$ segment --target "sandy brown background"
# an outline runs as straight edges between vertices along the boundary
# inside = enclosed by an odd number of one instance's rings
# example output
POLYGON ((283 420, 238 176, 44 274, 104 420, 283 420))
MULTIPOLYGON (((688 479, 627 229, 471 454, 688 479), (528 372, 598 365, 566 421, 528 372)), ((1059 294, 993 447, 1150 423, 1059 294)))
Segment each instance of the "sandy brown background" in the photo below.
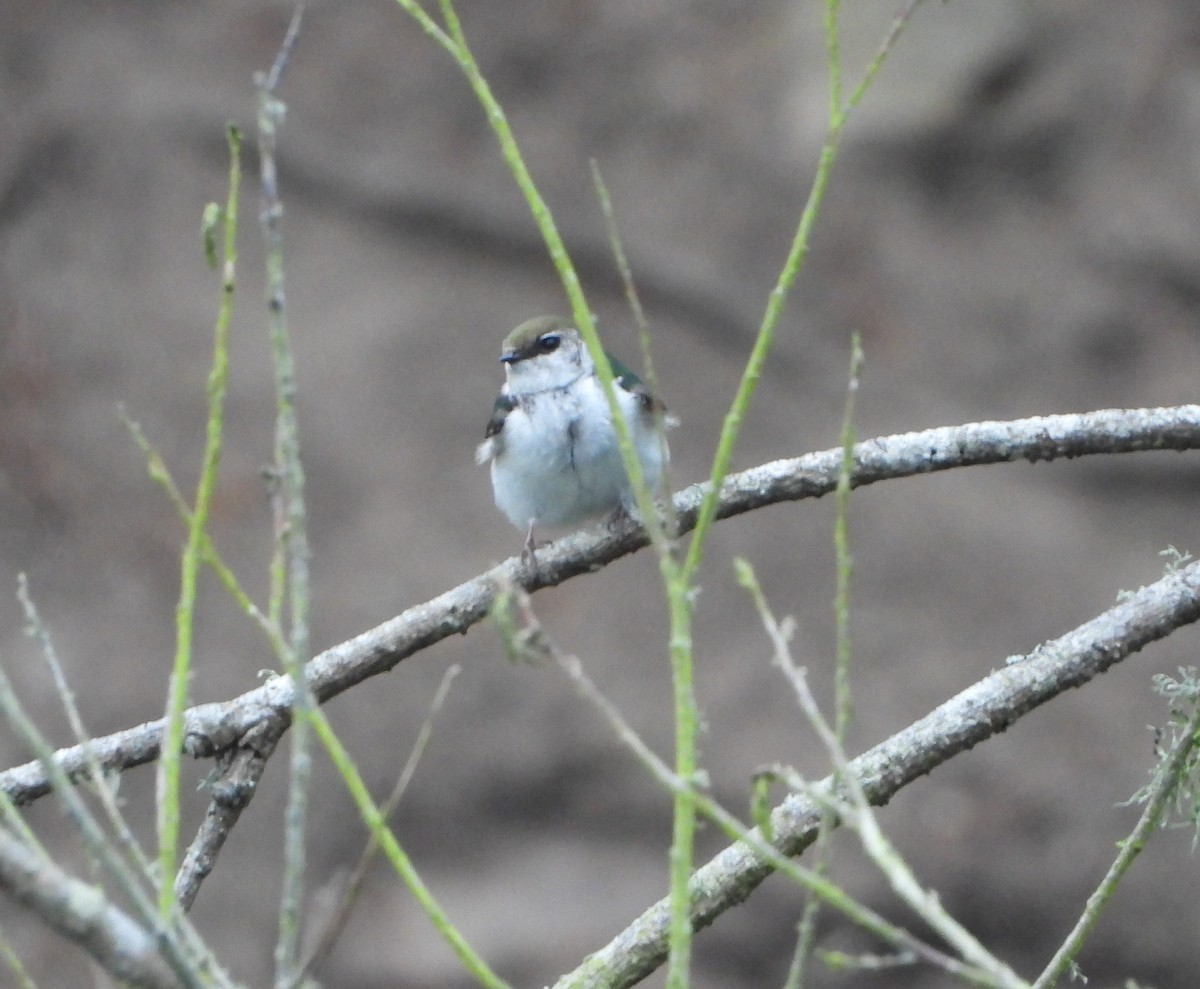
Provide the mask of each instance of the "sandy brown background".
MULTIPOLYGON (((851 331, 862 332, 868 357, 858 422, 862 436, 989 418, 1195 401, 1200 317, 1200 7, 1190 0, 959 1, 924 5, 850 127, 828 201, 736 457, 739 466, 834 445, 851 331)), ((13 599, 16 572, 26 570, 93 732, 111 731, 159 715, 171 656, 181 530, 116 417, 123 402, 190 487, 203 440, 204 386, 218 286, 198 250, 201 207, 224 196, 224 122, 253 123, 252 73, 269 65, 290 11, 280 2, 144 3, 0 3, 0 657, 58 742, 71 740, 13 599)), ((290 109, 280 146, 291 320, 297 349, 314 552, 314 645, 324 648, 468 577, 519 548, 471 457, 500 379, 498 340, 518 320, 564 307, 558 286, 481 113, 455 67, 392 3, 314 3, 283 91, 290 109)), ((699 480, 815 168, 826 98, 816 3, 475 1, 460 14, 575 256, 610 347, 636 353, 587 170, 592 156, 603 166, 653 326, 663 391, 684 424, 673 436, 676 483, 699 480)), ((484 956, 518 986, 547 984, 664 893, 669 804, 555 670, 512 667, 486 625, 333 702, 330 712, 378 793, 390 787, 446 666, 462 665, 397 830, 444 905, 484 956)), ((1196 457, 1147 455, 1104 461, 998 467, 879 486, 854 496, 857 749, 877 742, 1004 661, 1081 622, 1160 573, 1165 545, 1196 550, 1196 457)), ((1023 974, 1036 973, 1099 877, 1136 812, 1116 805, 1144 782, 1161 707, 1149 677, 1196 659, 1197 635, 1187 630, 907 790, 882 817, 901 848, 956 913, 1023 974)), ((742 808, 753 769, 776 760, 818 773, 823 761, 782 683, 730 566, 735 554, 754 560, 777 609, 798 617, 797 654, 827 690, 832 628, 831 506, 803 502, 720 525, 707 556, 697 617, 697 689, 707 723, 702 752, 719 798, 742 808)), ((646 553, 536 598, 539 614, 660 752, 670 753, 669 682, 656 568, 646 553)), ((270 525, 258 469, 270 457, 271 411, 254 183, 248 181, 226 449, 212 531, 232 564, 261 596, 270 525)), ((1081 961, 1093 984, 1191 987, 1200 962, 1196 862, 1187 832, 1172 832, 1147 852, 1081 961)), ((279 872, 280 762, 200 895, 194 915, 240 979, 267 985, 279 872)), ((401 887, 381 868, 322 980, 337 987, 466 986, 467 979, 401 887)), ((801 897, 775 880, 697 939, 696 988, 778 985, 786 970, 801 897)), ((270 656, 247 623, 206 580, 193 699, 222 699, 250 687, 270 656)), ((363 837, 348 799, 320 761, 311 832, 313 884, 328 885, 355 857, 363 837)), ((4 903, 0 922, 44 987, 91 984, 75 953, 4 903)), ((846 76, 853 81, 899 4, 849 0, 845 20, 846 76)), ((844 880, 870 903, 906 921, 846 837, 837 846, 844 880)), ((813 985, 941 986, 923 970, 884 977, 819 976, 813 985)), ((151 770, 127 777, 121 793, 148 838, 151 770)), ((827 915, 828 943, 858 950, 876 947, 827 915)), ((47 834, 66 831, 48 800, 31 817, 47 834)), ((7 731, 0 739, 4 764, 26 758, 7 731)), ((723 845, 711 830, 699 838, 704 858, 723 845)))

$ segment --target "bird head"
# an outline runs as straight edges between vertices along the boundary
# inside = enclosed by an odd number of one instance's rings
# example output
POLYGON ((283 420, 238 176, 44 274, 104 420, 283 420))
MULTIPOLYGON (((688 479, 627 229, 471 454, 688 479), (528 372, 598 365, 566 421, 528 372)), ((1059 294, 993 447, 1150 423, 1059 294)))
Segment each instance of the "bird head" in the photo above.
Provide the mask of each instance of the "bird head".
POLYGON ((509 390, 512 394, 526 394, 566 387, 594 370, 594 365, 577 329, 564 317, 544 316, 531 319, 519 325, 505 338, 500 359, 504 363, 509 390))

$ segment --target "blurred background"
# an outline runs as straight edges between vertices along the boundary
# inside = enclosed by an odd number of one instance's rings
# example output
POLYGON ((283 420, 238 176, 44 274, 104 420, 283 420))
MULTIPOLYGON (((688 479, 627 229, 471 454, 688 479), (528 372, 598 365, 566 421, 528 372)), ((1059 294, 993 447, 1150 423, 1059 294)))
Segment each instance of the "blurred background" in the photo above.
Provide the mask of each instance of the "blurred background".
MULTIPOLYGON (((850 123, 824 211, 735 457, 739 468, 836 444, 851 332, 862 333, 867 359, 857 421, 861 437, 982 419, 1195 401, 1200 317, 1200 7, 1190 0, 925 3, 850 123)), ((170 664, 182 529, 116 415, 123 403, 190 490, 199 460, 218 277, 204 266, 198 233, 204 203, 225 198, 227 120, 253 131, 255 70, 268 68, 291 15, 287 3, 4 2, 0 10, 0 659, 58 744, 72 739, 15 601, 16 573, 24 570, 94 734, 159 717, 170 664)), ((499 341, 517 321, 566 306, 542 246, 461 73, 393 2, 312 3, 282 93, 289 110, 279 150, 291 326, 296 344, 314 556, 314 647, 329 647, 519 551, 521 537, 493 508, 486 471, 471 459, 500 380, 499 341)), ((672 436, 676 485, 700 478, 815 171, 827 99, 818 3, 462 1, 460 16, 572 251, 609 348, 632 358, 638 351, 590 181, 589 158, 602 167, 650 320, 663 396, 684 423, 672 436)), ((555 669, 510 666, 494 629, 484 624, 336 700, 328 709, 378 795, 391 788, 447 666, 462 664, 397 821, 398 834, 452 917, 489 962, 516 985, 548 985, 665 893, 670 803, 555 669)), ((856 751, 875 744, 1016 654, 1071 629, 1162 572, 1164 547, 1196 550, 1197 457, 1151 454, 1067 463, 999 466, 876 486, 853 496, 856 751)), ((1163 709, 1150 676, 1195 661, 1198 637, 1187 629, 905 790, 881 818, 917 871, 983 940, 1027 976, 1046 962, 1137 817, 1120 803, 1145 782, 1163 709)), ((706 723, 701 752, 719 799, 744 809, 754 769, 781 760, 816 776, 826 763, 769 657, 769 645, 731 571, 735 554, 752 560, 777 611, 797 617, 796 655, 828 698, 833 624, 832 505, 805 501, 720 524, 707 554, 696 618, 697 690, 706 723)), ((534 598, 538 615, 660 753, 671 755, 670 683, 657 567, 646 552, 534 598)), ((227 437, 212 529, 217 544, 254 594, 263 596, 271 526, 259 470, 270 459, 273 403, 265 330, 254 152, 248 149, 227 437)), ((1092 985, 1194 986, 1200 955, 1193 835, 1175 830, 1149 846, 1080 961, 1092 985)), ((198 899, 193 915, 239 979, 267 985, 278 893, 285 763, 278 757, 198 899)), ((330 987, 467 986, 469 981, 398 882, 381 866, 321 978, 330 987)), ((736 988, 782 983, 803 898, 777 878, 698 937, 694 986, 736 988)), ((254 686, 270 652, 206 574, 192 700, 222 700, 254 686)), ((313 888, 331 890, 364 843, 352 805, 319 757, 311 832, 313 888)), ((4 901, 0 923, 42 986, 89 984, 82 957, 4 901)), ((858 0, 844 9, 844 76, 853 84, 901 4, 858 0)), ((909 922, 845 834, 836 841, 836 875, 881 912, 909 922)), ((152 837, 152 769, 130 772, 120 791, 141 835, 152 837)), ((860 977, 819 973, 812 985, 942 986, 941 976, 922 970, 860 977)), ((56 806, 42 800, 30 819, 87 876, 56 806)), ((827 913, 822 943, 851 951, 879 948, 827 913)), ((725 844, 712 828, 699 835, 701 861, 725 844)), ((3 764, 28 758, 3 728, 3 764)), ((189 797, 189 828, 205 807, 201 792, 189 797)), ((189 788, 209 767, 185 765, 189 788)))

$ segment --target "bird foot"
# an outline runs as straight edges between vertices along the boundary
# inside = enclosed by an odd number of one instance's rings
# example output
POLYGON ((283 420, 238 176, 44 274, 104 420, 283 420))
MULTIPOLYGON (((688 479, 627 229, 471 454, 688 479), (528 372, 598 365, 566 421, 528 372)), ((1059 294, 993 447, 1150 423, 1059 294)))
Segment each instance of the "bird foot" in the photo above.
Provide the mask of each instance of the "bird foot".
POLYGON ((521 560, 524 565, 537 567, 535 531, 536 520, 531 519, 529 523, 527 534, 521 553, 521 560))

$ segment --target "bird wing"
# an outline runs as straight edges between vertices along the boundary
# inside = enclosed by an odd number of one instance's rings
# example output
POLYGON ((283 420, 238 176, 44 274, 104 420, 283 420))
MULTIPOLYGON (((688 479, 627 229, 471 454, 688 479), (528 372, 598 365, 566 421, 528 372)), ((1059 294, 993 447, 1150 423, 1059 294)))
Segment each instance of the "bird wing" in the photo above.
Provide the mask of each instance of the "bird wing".
POLYGON ((676 417, 668 413, 665 404, 650 392, 638 375, 622 362, 611 354, 606 352, 616 385, 636 398, 640 410, 647 414, 658 412, 664 414, 664 421, 667 426, 675 426, 678 421, 676 417))
POLYGON ((499 439, 508 415, 518 405, 517 400, 506 392, 501 392, 497 397, 494 403, 491 416, 485 430, 485 440, 476 448, 476 462, 481 464, 493 458, 498 451, 499 439))

